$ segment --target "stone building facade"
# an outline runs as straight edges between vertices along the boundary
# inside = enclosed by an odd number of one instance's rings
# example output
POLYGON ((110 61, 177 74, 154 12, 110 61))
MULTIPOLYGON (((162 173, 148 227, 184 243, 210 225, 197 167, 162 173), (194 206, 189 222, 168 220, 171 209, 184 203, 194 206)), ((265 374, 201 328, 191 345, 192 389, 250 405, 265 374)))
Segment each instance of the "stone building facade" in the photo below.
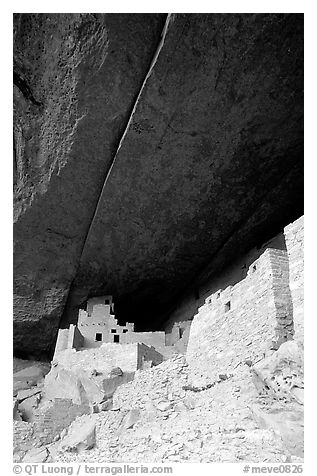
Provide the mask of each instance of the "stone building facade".
POLYGON ((135 332, 132 322, 120 327, 115 319, 111 295, 90 299, 85 310, 79 310, 78 326, 71 325, 69 329, 60 330, 56 346, 56 352, 67 348, 84 349, 98 347, 103 343, 115 343, 119 344, 142 343, 155 348, 159 351, 173 349, 186 355, 195 367, 217 368, 217 361, 225 362, 229 369, 243 358, 255 361, 271 349, 277 349, 282 342, 294 338, 303 346, 303 289, 304 285, 303 232, 304 219, 301 217, 263 245, 250 251, 203 285, 198 286, 194 285, 184 293, 166 323, 164 331, 154 332, 135 332))
POLYGON ((204 298, 204 304, 200 306, 191 324, 187 352, 187 361, 195 378, 216 379, 220 373, 230 374, 237 366, 246 362, 254 364, 279 348, 283 342, 294 339, 303 344, 303 218, 300 219, 286 227, 283 234, 262 247, 260 255, 245 268, 239 280, 238 273, 239 266, 224 274, 217 282, 223 285, 204 298))
POLYGON ((123 344, 143 344, 142 351, 142 355, 146 353, 145 347, 161 348, 165 346, 165 331, 149 332, 135 332, 133 323, 127 323, 123 326, 119 325, 115 317, 112 296, 103 296, 88 299, 86 309, 79 309, 78 320, 78 325, 70 325, 68 329, 60 329, 58 335, 55 349, 54 358, 63 351, 72 349, 81 350, 97 348, 106 343, 123 344))

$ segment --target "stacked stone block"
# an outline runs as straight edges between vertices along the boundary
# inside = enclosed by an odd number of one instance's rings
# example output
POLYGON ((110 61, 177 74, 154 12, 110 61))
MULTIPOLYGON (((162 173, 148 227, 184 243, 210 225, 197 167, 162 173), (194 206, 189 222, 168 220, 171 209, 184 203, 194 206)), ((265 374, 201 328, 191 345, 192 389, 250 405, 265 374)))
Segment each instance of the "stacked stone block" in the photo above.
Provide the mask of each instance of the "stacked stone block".
POLYGON ((187 360, 190 366, 192 380, 206 379, 212 381, 216 380, 220 374, 230 374, 238 365, 247 361, 254 363, 263 358, 269 350, 277 348, 285 337, 290 338, 292 334, 292 320, 290 296, 288 285, 287 256, 284 250, 266 249, 260 257, 249 266, 246 277, 234 285, 217 291, 208 297, 193 320, 191 327, 187 351, 187 360))
POLYGON ((304 346, 304 217, 301 217, 293 223, 287 226, 284 231, 289 260, 289 280, 293 306, 294 332, 295 330, 294 338, 300 346, 304 346))
POLYGON ((47 444, 52 442, 56 436, 57 436, 61 433, 63 429, 68 428, 71 423, 79 416, 90 413, 90 408, 88 404, 75 405, 71 399, 61 398, 55 398, 53 402, 50 403, 50 405, 39 412, 35 425, 35 430, 42 444, 47 444))
POLYGON ((270 257, 272 272, 272 288, 275 306, 276 328, 276 333, 272 348, 276 351, 282 343, 292 339, 294 334, 293 311, 292 298, 289 283, 289 263, 287 254, 284 250, 276 249, 267 249, 270 257))
POLYGON ((65 368, 75 372, 81 370, 89 372, 96 370, 104 375, 109 374, 112 369, 119 366, 125 372, 134 372, 139 369, 142 369, 142 363, 147 361, 152 362, 154 366, 162 362, 163 358, 155 349, 139 343, 128 344, 120 345, 122 344, 104 343, 99 348, 91 349, 86 349, 79 351, 71 348, 59 353, 54 360, 65 368))

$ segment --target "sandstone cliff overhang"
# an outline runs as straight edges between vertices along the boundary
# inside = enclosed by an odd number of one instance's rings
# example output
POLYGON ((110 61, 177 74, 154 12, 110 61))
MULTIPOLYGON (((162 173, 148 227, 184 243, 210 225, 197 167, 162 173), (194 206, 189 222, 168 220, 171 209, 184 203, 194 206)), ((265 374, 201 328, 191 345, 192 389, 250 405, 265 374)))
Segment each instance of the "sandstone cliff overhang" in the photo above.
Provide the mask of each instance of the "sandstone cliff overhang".
POLYGON ((235 256, 260 242, 302 214, 303 208, 303 14, 69 14, 17 14, 15 18, 15 207, 15 349, 28 351, 49 350, 62 316, 64 325, 74 321, 79 305, 91 295, 114 294, 121 315, 129 313, 140 327, 155 328, 182 289, 209 264, 208 274, 215 272, 235 256))

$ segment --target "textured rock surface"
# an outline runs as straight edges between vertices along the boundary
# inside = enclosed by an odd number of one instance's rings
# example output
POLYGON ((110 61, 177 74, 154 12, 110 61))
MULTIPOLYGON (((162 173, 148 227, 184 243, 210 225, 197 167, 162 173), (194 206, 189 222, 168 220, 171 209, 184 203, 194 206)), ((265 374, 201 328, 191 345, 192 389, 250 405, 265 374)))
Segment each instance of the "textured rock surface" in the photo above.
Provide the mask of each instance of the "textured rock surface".
POLYGON ((45 373, 49 370, 46 365, 42 366, 39 364, 38 366, 34 366, 26 367, 18 371, 13 374, 13 395, 17 395, 21 390, 27 390, 34 386, 39 385, 40 386, 43 381, 45 373))
POLYGON ((142 89, 142 84, 158 45, 165 19, 165 15, 71 15, 60 17, 52 15, 16 17, 16 86, 15 155, 17 167, 15 247, 15 347, 19 350, 48 349, 68 297, 63 323, 68 324, 77 314, 77 307, 90 293, 114 293, 121 316, 137 318, 141 326, 153 326, 183 287, 212 258, 213 272, 236 252, 248 249, 272 228, 285 226, 302 212, 302 37, 303 19, 301 15, 179 14, 171 16, 162 46, 142 89))
MULTIPOLYGON (((135 380, 119 388, 115 395, 115 406, 112 411, 103 412, 96 415, 96 447, 79 455, 64 452, 60 442, 49 447, 52 460, 58 462, 128 462, 144 463, 167 462, 264 462, 269 463, 302 461, 297 449, 302 446, 302 435, 289 412, 290 407, 286 403, 268 395, 259 395, 252 381, 252 374, 246 365, 238 367, 232 376, 219 382, 210 388, 191 391, 186 384, 188 377, 188 367, 183 356, 174 356, 173 358, 148 371, 137 372, 135 380), (132 427, 122 430, 123 423, 128 420, 132 410, 138 417, 132 427), (272 428, 272 416, 267 414, 267 407, 271 409, 278 407, 281 413, 275 415, 272 428), (280 421, 283 413, 284 421, 280 421), (253 414, 256 407, 257 415, 253 414)), ((78 418, 78 424, 87 420, 88 416, 78 418)))
POLYGON ((78 452, 91 449, 95 444, 95 433, 96 427, 95 418, 92 414, 91 416, 84 416, 80 419, 78 419, 71 425, 67 434, 60 444, 62 448, 67 451, 78 452))
POLYGON ((14 250, 15 300, 15 325, 14 336, 16 349, 35 352, 39 349, 48 349, 53 339, 78 262, 103 184, 133 106, 158 44, 166 15, 146 14, 124 15, 98 14, 17 14, 14 19, 15 34, 14 49, 15 162, 16 166, 14 250))
POLYGON ((74 285, 74 294, 98 292, 105 286, 118 297, 117 306, 127 317, 135 312, 136 319, 148 319, 149 311, 153 320, 171 298, 233 234, 230 252, 236 252, 241 227, 242 246, 247 248, 273 224, 282 220, 288 223, 290 211, 297 213, 291 204, 301 191, 301 84, 299 40, 300 20, 292 16, 222 15, 177 15, 172 17, 161 51, 140 97, 100 200, 97 212, 89 232, 74 285))
POLYGON ((71 369, 64 368, 61 364, 53 367, 45 379, 45 397, 51 400, 59 398, 71 399, 75 404, 96 403, 100 403, 110 398, 119 386, 133 379, 133 373, 126 373, 121 376, 111 377, 110 378, 104 375, 94 376, 81 369, 71 369))
POLYGON ((47 448, 45 447, 41 447, 39 448, 34 448, 28 451, 24 457, 23 460, 24 463, 38 463, 45 462, 49 454, 47 448))
POLYGON ((304 386, 304 356, 302 351, 296 342, 297 341, 288 341, 281 345, 279 349, 270 356, 262 360, 258 363, 254 365, 253 369, 255 373, 255 378, 260 379, 264 384, 268 388, 274 392, 283 396, 292 397, 302 405, 303 401, 300 397, 302 394, 304 386), (298 391, 300 388, 302 392, 298 391))
POLYGON ((293 335, 293 327, 291 295, 289 287, 288 257, 285 250, 276 248, 269 245, 256 260, 251 262, 249 266, 244 269, 244 276, 232 285, 227 284, 220 289, 216 287, 205 299, 205 304, 200 307, 192 322, 186 356, 187 360, 190 365, 193 381, 208 378, 212 380, 222 372, 231 373, 241 362, 249 361, 253 364, 259 361, 276 349, 286 340, 291 339, 293 335))
POLYGON ((285 229, 285 235, 287 248, 289 256, 290 268, 290 288, 292 296, 294 327, 295 333, 294 338, 302 348, 304 345, 304 217, 302 217, 290 224, 285 229))

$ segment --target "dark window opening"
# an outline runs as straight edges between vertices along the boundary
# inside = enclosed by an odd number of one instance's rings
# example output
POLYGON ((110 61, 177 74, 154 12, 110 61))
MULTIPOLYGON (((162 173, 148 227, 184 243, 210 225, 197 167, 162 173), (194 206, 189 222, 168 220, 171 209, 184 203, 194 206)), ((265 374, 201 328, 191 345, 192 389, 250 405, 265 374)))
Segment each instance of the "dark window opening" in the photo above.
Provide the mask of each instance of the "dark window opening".
POLYGON ((128 331, 128 329, 123 329, 123 333, 127 333, 128 331))
POLYGON ((118 335, 114 335, 114 341, 112 342, 117 343, 119 343, 120 339, 120 336, 118 335))
POLYGON ((87 301, 85 301, 85 302, 79 305, 79 309, 81 309, 87 311, 87 301))
POLYGON ((111 333, 116 333, 117 332, 116 329, 111 329, 111 333))
POLYGON ((99 342, 102 341, 102 334, 100 333, 96 333, 95 340, 95 341, 99 342))
POLYGON ((231 308, 231 303, 229 300, 225 305, 225 312, 228 312, 231 308))
POLYGON ((219 291, 217 294, 217 297, 215 298, 219 299, 221 294, 219 291))
POLYGON ((257 268, 256 269, 256 265, 254 265, 252 269, 252 272, 255 272, 257 268))
POLYGON ((105 299, 105 304, 107 305, 111 304, 110 303, 109 299, 105 299))
POLYGON ((181 339, 184 333, 184 329, 180 328, 179 329, 179 339, 181 339))

